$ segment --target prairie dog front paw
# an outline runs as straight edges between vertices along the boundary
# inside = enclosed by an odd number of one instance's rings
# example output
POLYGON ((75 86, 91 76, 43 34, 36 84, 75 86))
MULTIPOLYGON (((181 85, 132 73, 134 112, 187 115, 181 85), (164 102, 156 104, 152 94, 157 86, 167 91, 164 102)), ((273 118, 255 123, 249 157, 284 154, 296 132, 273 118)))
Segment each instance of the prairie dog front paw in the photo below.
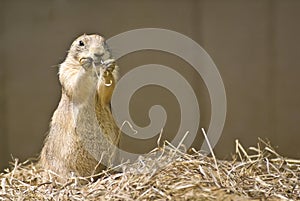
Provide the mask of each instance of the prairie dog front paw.
POLYGON ((85 70, 87 70, 91 68, 92 67, 93 59, 90 57, 86 57, 88 58, 82 58, 80 59, 80 63, 85 70))
POLYGON ((104 66, 107 71, 112 72, 115 68, 115 59, 108 59, 106 60, 101 62, 103 66, 104 66))

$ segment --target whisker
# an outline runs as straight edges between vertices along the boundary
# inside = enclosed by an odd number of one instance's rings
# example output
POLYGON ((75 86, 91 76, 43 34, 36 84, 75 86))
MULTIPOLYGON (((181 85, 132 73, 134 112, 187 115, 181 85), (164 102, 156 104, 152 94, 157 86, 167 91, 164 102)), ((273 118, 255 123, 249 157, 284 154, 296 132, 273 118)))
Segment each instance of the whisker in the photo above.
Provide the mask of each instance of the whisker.
POLYGON ((50 68, 57 68, 61 65, 59 64, 55 64, 57 65, 51 65, 50 68))

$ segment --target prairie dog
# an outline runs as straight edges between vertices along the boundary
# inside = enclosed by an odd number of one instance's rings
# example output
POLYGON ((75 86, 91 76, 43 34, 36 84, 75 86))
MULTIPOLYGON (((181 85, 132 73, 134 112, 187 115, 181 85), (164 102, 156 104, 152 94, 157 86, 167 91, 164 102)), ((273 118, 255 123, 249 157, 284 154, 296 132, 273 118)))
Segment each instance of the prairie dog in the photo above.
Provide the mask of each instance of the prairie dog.
POLYGON ((101 170, 110 164, 116 158, 115 147, 119 142, 119 132, 112 115, 110 108, 110 101, 113 90, 118 77, 118 69, 105 42, 104 38, 98 35, 82 35, 73 42, 69 50, 65 61, 60 65, 59 72, 59 78, 62 88, 62 92, 61 99, 57 108, 53 115, 50 125, 50 129, 40 156, 40 163, 42 167, 53 171, 62 177, 68 177, 72 172, 79 176, 88 176, 101 170))

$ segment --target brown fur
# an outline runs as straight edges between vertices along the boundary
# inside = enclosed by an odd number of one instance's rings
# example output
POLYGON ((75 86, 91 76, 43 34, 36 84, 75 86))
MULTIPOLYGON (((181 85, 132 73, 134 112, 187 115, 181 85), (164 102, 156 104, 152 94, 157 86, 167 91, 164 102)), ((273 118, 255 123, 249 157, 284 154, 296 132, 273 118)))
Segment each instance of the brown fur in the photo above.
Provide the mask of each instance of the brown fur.
POLYGON ((57 108, 53 115, 49 132, 40 156, 40 164, 46 169, 54 171, 62 177, 68 177, 72 171, 79 176, 89 176, 94 173, 100 158, 106 163, 99 165, 96 172, 102 170, 116 158, 115 148, 109 144, 119 145, 119 132, 112 115, 110 108, 110 100, 117 78, 117 65, 112 72, 107 70, 97 61, 98 57, 93 55, 102 55, 102 58, 106 60, 111 58, 110 53, 106 46, 103 38, 98 35, 82 35, 74 41, 64 62, 60 65, 59 74, 59 79, 62 86, 62 94, 61 99, 57 108), (104 82, 111 82, 111 86, 105 86, 104 82), (94 62, 87 61, 87 58, 92 58, 94 62))

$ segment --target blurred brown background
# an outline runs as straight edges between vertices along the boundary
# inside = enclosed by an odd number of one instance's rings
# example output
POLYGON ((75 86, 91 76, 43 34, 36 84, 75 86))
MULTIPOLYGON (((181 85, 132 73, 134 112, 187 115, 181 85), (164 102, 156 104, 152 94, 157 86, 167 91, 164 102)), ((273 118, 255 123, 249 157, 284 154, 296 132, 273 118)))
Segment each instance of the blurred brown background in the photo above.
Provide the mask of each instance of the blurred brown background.
MULTIPOLYGON (((299 92, 300 54, 300 1, 287 0, 283 1, 265 0, 240 1, 236 0, 221 1, 201 0, 177 0, 155 1, 146 0, 86 1, 70 1, 66 0, 46 1, 9 1, 1 0, 0 5, 0 116, 0 168, 6 167, 12 156, 22 159, 37 156, 42 146, 51 116, 57 105, 60 98, 60 87, 57 76, 57 64, 62 62, 73 39, 84 33, 99 33, 108 38, 128 30, 151 27, 174 30, 188 36, 200 44, 210 55, 216 64, 222 77, 226 89, 228 105, 227 119, 222 136, 215 150, 218 158, 229 158, 234 151, 234 140, 239 139, 246 147, 257 144, 257 137, 268 138, 278 149, 279 153, 289 157, 300 157, 300 122, 300 96, 299 92)), ((206 87, 190 66, 175 56, 155 51, 144 51, 128 55, 119 61, 122 74, 139 65, 150 63, 157 63, 170 66, 179 71, 192 85, 198 97, 201 113, 201 127, 207 127, 210 117, 210 102, 206 87)), ((164 138, 169 139, 176 132, 180 119, 178 103, 172 93, 159 87, 149 86, 140 90, 134 95, 130 109, 133 118, 139 126, 149 124, 147 115, 149 107, 154 104, 162 104, 168 112, 168 120, 164 138)), ((137 149, 155 143, 156 139, 149 142, 140 142, 125 138, 123 147, 137 149)), ((200 148, 203 139, 200 134, 193 145, 200 148)))

